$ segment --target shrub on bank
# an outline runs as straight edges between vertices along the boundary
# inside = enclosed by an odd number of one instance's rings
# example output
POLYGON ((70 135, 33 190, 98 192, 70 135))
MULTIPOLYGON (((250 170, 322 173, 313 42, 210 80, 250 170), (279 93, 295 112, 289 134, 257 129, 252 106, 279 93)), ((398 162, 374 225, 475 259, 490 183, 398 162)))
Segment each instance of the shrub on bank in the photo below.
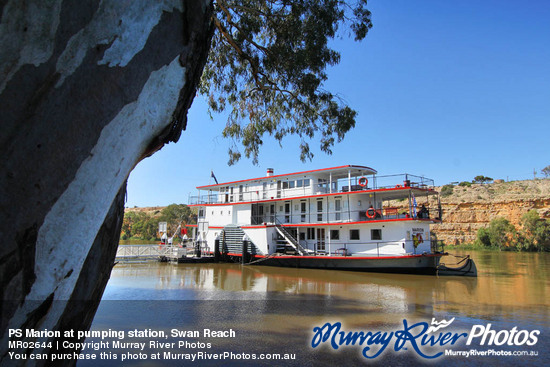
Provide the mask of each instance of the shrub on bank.
POLYGON ((521 221, 522 229, 520 233, 516 247, 520 251, 550 251, 550 223, 548 220, 541 218, 536 210, 531 210, 522 216, 521 221))
POLYGON ((441 196, 445 197, 448 196, 452 195, 453 191, 453 185, 447 184, 449 185, 444 185, 441 189, 441 196))
POLYGON ((477 233, 477 244, 486 247, 491 247, 501 249, 511 247, 516 235, 516 229, 506 218, 499 217, 492 220, 487 228, 480 228, 477 233))
POLYGON ((521 223, 521 230, 518 231, 509 221, 504 218, 500 217, 493 219, 486 228, 480 228, 477 233, 477 238, 473 245, 476 247, 503 250, 532 251, 550 251, 550 221, 540 217, 536 210, 532 210, 522 216, 521 223))

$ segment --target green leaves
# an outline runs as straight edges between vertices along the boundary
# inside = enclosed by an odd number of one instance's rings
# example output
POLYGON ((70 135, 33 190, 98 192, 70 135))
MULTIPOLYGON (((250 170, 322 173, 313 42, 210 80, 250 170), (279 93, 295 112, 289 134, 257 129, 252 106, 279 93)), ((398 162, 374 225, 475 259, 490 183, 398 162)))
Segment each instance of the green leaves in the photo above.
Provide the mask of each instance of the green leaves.
POLYGON ((314 157, 307 142, 319 134, 321 150, 330 154, 333 144, 342 140, 347 132, 355 126, 356 112, 337 97, 321 88, 327 78, 326 67, 340 62, 340 54, 328 47, 328 42, 336 36, 340 25, 347 24, 357 40, 363 39, 371 27, 370 13, 366 8, 366 0, 361 0, 354 4, 333 0, 324 1, 304 0, 285 1, 251 0, 216 0, 213 21, 217 31, 213 37, 211 50, 200 84, 200 92, 208 96, 210 111, 217 112, 229 111, 228 120, 222 136, 232 139, 229 164, 233 164, 241 158, 240 147, 244 147, 244 155, 256 164, 265 133, 281 142, 286 135, 295 134, 301 138, 301 160, 314 157))

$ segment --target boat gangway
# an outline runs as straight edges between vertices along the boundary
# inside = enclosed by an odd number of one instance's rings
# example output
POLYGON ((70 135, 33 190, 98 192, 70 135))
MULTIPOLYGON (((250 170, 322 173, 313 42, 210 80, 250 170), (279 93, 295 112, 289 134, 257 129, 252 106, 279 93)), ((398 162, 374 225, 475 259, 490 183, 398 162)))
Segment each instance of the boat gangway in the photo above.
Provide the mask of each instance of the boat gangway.
POLYGON ((139 261, 158 260, 162 257, 169 257, 173 255, 174 246, 170 245, 165 245, 153 244, 147 245, 119 245, 117 250, 116 257, 115 261, 139 261))

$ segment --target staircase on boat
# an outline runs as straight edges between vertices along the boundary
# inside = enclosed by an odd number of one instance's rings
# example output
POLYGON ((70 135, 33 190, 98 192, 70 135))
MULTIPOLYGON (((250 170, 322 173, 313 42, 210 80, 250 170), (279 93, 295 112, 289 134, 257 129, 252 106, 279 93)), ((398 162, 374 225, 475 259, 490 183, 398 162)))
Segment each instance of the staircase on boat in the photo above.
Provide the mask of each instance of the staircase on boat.
POLYGON ((282 236, 284 240, 277 242, 277 252, 281 251, 287 253, 288 253, 287 247, 291 247, 298 255, 305 255, 307 252, 299 243, 297 239, 285 228, 279 223, 274 224, 278 233, 282 236))

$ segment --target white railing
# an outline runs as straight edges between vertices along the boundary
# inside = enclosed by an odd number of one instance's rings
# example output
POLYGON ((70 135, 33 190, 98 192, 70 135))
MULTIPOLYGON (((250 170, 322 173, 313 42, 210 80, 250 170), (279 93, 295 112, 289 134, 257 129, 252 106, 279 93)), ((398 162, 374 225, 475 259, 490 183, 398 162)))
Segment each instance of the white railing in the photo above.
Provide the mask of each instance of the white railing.
POLYGON ((153 244, 149 245, 119 245, 116 255, 116 260, 142 260, 157 259, 162 256, 171 256, 173 252, 176 247, 171 245, 164 245, 153 244))

